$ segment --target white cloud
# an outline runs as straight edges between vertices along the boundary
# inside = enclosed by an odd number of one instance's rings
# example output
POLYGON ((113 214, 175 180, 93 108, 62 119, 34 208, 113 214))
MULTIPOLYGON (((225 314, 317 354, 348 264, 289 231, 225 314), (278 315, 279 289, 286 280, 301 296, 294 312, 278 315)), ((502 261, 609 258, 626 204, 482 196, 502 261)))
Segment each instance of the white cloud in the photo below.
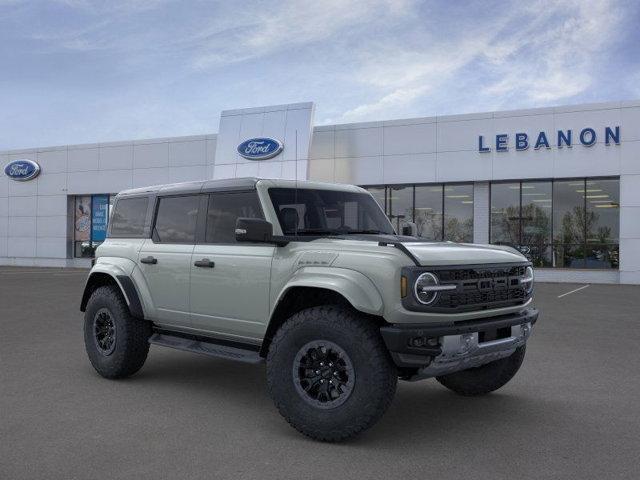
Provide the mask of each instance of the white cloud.
POLYGON ((429 88, 426 86, 421 87, 409 88, 401 88, 397 89, 374 102, 360 105, 355 108, 348 110, 341 115, 340 121, 354 121, 365 118, 371 118, 381 114, 390 112, 399 107, 406 106, 427 92, 429 88))
POLYGON ((640 10, 635 3, 615 3, 605 0, 551 0, 472 2, 453 2, 445 0, 327 0, 312 2, 294 0, 200 1, 188 4, 175 0, 110 1, 58 0, 47 2, 17 2, 0 0, 3 44, 0 60, 13 67, 5 71, 0 95, 7 114, 0 125, 13 146, 87 141, 131 137, 162 136, 215 130, 217 111, 246 105, 316 100, 319 122, 347 122, 540 106, 562 103, 640 97, 636 53, 637 34, 633 20, 640 10), (33 118, 39 118, 42 125, 57 125, 60 129, 44 128, 39 137, 34 136, 33 118))
POLYGON ((340 116, 339 121, 371 120, 373 115, 402 115, 408 105, 428 95, 444 94, 455 85, 470 81, 468 77, 485 75, 483 80, 471 81, 477 85, 476 99, 480 105, 508 104, 515 95, 522 101, 539 105, 563 101, 584 92, 592 85, 597 54, 616 38, 616 29, 622 19, 609 0, 555 2, 543 0, 528 5, 517 2, 510 8, 503 9, 504 14, 496 17, 488 27, 472 17, 460 26, 459 34, 443 39, 426 37, 420 48, 408 49, 399 42, 388 42, 383 49, 376 45, 361 54, 362 64, 352 77, 372 90, 365 102, 347 110, 340 116), (462 70, 474 67, 473 71, 466 77, 462 77, 462 70))
POLYGON ((342 31, 359 26, 371 25, 376 21, 398 17, 405 14, 411 3, 405 0, 353 0, 349 2, 342 0, 325 0, 318 2, 301 2, 294 0, 281 1, 271 9, 245 9, 250 13, 233 17, 229 24, 214 24, 209 28, 197 33, 193 42, 199 44, 199 53, 193 58, 193 64, 196 68, 204 69, 261 57, 278 51, 325 40, 336 40, 342 31))
POLYGON ((565 2, 560 5, 549 2, 536 2, 526 13, 533 16, 534 21, 525 25, 517 34, 499 41, 497 50, 504 49, 511 50, 506 54, 495 56, 490 51, 487 56, 500 76, 498 80, 484 89, 484 94, 507 96, 521 90, 531 101, 538 103, 557 102, 582 93, 590 87, 593 80, 593 69, 597 54, 615 38, 615 29, 621 17, 607 0, 588 2, 579 1, 565 2), (559 22, 553 22, 554 18, 563 18, 564 12, 569 12, 570 16, 559 22))

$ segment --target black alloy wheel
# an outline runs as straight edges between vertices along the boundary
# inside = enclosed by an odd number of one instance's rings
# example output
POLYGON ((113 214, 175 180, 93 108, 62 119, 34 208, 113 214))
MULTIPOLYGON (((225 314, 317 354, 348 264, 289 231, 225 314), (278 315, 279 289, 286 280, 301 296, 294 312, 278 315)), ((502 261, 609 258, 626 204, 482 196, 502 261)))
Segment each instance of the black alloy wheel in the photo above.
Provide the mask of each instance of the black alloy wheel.
POLYGON ((111 312, 106 308, 100 308, 94 316, 93 326, 94 340, 98 350, 102 355, 109 356, 114 352, 116 345, 116 327, 111 312))
POLYGON ((327 409, 338 407, 346 401, 352 393, 355 382, 355 371, 351 360, 345 351, 339 346, 333 342, 325 340, 317 340, 308 343, 301 348, 295 358, 293 368, 293 377, 296 390, 307 403, 318 408, 327 409))

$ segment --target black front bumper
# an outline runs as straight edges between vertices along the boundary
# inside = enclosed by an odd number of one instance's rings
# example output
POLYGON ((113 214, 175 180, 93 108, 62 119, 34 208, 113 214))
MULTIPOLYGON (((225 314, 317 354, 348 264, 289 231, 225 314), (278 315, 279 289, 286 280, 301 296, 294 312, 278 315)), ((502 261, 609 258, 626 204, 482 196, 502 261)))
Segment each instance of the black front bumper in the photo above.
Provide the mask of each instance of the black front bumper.
POLYGON ((462 321, 445 324, 395 324, 381 327, 380 331, 387 347, 397 364, 406 362, 398 362, 399 358, 414 358, 419 364, 418 358, 422 357, 425 363, 429 362, 430 358, 440 355, 441 349, 436 339, 443 336, 480 332, 489 332, 504 328, 528 323, 532 325, 537 322, 539 311, 534 308, 528 308, 516 313, 477 320, 462 321), (418 338, 425 338, 423 346, 415 346, 413 340, 418 338))

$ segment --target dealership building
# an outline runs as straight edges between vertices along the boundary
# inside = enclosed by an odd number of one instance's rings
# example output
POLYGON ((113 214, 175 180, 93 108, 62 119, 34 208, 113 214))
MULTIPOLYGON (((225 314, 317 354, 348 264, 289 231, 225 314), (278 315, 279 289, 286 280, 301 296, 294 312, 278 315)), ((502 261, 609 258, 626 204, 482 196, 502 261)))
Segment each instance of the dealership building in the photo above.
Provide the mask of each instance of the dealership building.
POLYGON ((151 185, 196 180, 247 177, 280 178, 350 183, 364 186, 374 195, 398 231, 409 223, 425 241, 452 241, 511 245, 523 252, 536 265, 538 280, 640 284, 640 100, 608 103, 315 126, 313 102, 223 111, 220 117, 217 134, 24 149, 0 152, 0 265, 88 267, 96 246, 104 240, 114 195, 121 190, 151 185))

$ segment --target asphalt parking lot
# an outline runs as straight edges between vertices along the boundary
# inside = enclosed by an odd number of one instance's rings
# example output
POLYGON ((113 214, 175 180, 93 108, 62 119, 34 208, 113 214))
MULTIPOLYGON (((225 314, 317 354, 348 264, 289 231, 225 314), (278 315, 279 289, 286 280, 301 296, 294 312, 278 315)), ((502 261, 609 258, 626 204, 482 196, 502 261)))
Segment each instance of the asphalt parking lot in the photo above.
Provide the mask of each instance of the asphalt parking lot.
POLYGON ((0 267, 0 479, 111 479, 130 478, 179 479, 202 478, 258 479, 309 478, 353 479, 386 478, 474 478, 597 479, 640 478, 640 287, 593 285, 562 297, 582 285, 564 284, 537 284, 536 304, 543 311, 528 348, 524 366, 512 382, 498 392, 480 399, 455 396, 435 382, 400 383, 395 401, 381 422, 366 434, 346 444, 320 444, 302 437, 281 418, 267 396, 264 367, 241 364, 153 346, 145 367, 131 379, 110 382, 96 375, 85 356, 82 334, 82 315, 78 307, 86 271, 0 267))

